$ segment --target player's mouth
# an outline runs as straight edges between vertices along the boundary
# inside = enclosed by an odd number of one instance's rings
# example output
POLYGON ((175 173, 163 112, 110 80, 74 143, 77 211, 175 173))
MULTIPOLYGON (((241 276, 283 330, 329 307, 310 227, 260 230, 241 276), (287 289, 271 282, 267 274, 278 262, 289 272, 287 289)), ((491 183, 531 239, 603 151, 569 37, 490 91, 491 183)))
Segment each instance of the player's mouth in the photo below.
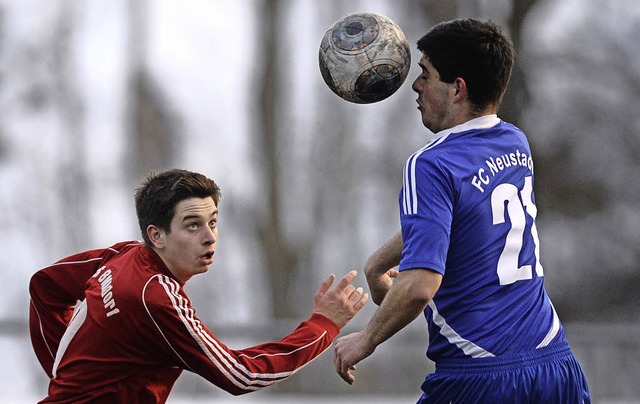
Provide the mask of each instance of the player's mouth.
POLYGON ((205 265, 211 265, 213 262, 214 252, 212 251, 201 255, 200 258, 201 262, 205 265))

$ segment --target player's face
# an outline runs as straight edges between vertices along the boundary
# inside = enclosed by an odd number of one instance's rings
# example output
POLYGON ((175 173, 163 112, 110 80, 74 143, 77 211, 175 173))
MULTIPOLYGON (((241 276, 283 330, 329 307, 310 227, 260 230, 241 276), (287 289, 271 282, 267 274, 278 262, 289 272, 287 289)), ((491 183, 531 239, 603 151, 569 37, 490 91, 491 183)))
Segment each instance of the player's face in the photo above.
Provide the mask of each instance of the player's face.
POLYGON ((421 112, 423 125, 435 133, 448 128, 452 126, 452 110, 454 89, 451 84, 441 81, 439 74, 427 58, 423 55, 419 63, 422 72, 413 83, 412 88, 418 95, 417 101, 418 105, 418 110, 421 112))
POLYGON ((218 213, 217 206, 211 197, 205 198, 190 198, 177 203, 174 216, 172 219, 169 233, 163 232, 164 241, 163 248, 160 253, 164 261, 172 272, 180 281, 185 282, 194 275, 206 272, 213 261, 218 237, 217 219, 218 213))

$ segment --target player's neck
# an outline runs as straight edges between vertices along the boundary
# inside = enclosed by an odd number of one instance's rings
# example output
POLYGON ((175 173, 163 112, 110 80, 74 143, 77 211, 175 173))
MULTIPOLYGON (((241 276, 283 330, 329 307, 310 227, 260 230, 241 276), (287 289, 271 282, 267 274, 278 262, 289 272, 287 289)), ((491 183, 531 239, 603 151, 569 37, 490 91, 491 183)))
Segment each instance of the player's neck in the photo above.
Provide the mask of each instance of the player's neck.
POLYGON ((489 115, 493 115, 497 113, 497 109, 494 105, 490 105, 482 109, 474 108, 468 108, 461 110, 459 114, 455 117, 455 124, 451 126, 456 126, 472 120, 478 118, 489 115))

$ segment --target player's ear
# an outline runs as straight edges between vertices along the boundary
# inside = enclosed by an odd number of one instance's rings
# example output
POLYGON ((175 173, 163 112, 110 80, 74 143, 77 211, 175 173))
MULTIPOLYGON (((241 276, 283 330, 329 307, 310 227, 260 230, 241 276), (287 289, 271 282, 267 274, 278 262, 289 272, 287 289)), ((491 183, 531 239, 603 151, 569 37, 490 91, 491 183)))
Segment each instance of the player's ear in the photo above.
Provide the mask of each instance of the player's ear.
POLYGON ((453 85, 454 95, 458 100, 466 99, 467 93, 467 88, 466 83, 464 79, 460 77, 458 77, 454 80, 453 85))
POLYGON ((164 234, 166 233, 154 225, 149 225, 146 230, 147 235, 149 239, 155 248, 160 249, 164 249, 164 234))

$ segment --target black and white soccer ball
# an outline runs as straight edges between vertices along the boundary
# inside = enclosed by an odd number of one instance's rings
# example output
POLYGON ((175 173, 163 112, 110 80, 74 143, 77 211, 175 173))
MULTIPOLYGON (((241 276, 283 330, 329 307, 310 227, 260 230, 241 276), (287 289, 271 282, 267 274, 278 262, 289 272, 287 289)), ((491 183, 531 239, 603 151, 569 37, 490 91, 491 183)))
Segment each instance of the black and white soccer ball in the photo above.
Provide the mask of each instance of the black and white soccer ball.
POLYGON ((373 13, 357 13, 346 16, 334 23, 326 32, 321 42, 319 53, 320 71, 325 82, 334 93, 348 101, 361 104, 372 103, 386 99, 398 90, 407 77, 411 62, 410 49, 406 38, 399 26, 386 16, 373 13))

